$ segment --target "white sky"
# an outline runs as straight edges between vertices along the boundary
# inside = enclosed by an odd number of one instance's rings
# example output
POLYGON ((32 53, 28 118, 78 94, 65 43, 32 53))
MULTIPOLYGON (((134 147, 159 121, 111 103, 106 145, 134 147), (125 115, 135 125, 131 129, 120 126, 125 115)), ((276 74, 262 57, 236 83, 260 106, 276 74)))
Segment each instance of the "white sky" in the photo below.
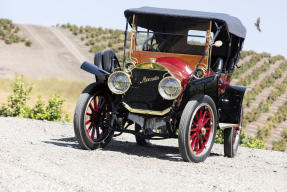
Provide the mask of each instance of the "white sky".
POLYGON ((247 37, 244 44, 244 50, 254 50, 258 52, 268 52, 274 55, 279 54, 284 55, 287 59, 287 50, 286 46, 287 42, 286 34, 287 30, 287 0, 236 0, 185 0, 95 0, 8 0, 0 0, 0 18, 5 18, 12 19, 15 23, 43 25, 50 26, 58 23, 62 24, 68 22, 72 24, 83 25, 89 25, 97 27, 120 29, 124 30, 125 26, 125 20, 123 14, 124 10, 128 8, 134 8, 144 6, 151 6, 167 8, 186 9, 201 11, 219 12, 226 13, 239 18, 247 29, 247 37), (261 18, 261 25, 262 31, 260 34, 253 25, 259 15, 261 18))

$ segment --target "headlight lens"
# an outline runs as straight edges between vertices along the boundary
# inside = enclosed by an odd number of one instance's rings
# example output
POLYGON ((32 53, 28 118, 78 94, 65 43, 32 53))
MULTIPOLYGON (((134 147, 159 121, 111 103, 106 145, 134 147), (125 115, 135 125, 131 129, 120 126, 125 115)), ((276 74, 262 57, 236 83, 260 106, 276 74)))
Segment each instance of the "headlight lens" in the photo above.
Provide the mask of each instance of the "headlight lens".
POLYGON ((108 80, 108 86, 111 91, 116 94, 124 94, 129 88, 131 84, 131 81, 129 75, 121 71, 118 71, 111 74, 108 80))
POLYGON ((172 77, 166 77, 160 81, 159 86, 159 92, 162 97, 167 100, 171 100, 176 99, 179 95, 181 91, 181 85, 180 81, 172 77))

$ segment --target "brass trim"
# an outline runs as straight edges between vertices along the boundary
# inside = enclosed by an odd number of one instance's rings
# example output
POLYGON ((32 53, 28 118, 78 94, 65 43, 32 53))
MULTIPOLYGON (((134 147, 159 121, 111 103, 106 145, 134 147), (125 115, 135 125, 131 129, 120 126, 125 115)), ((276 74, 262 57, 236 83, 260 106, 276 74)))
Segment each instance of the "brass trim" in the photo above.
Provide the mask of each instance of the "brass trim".
POLYGON ((122 103, 127 110, 133 113, 147 114, 150 115, 157 115, 161 116, 167 114, 169 111, 170 113, 171 108, 168 108, 162 111, 154 111, 150 110, 138 109, 131 108, 129 105, 124 102, 122 102, 122 103))
POLYGON ((129 90, 132 84, 131 79, 129 74, 123 71, 115 71, 117 72, 113 72, 109 77, 107 82, 108 86, 112 93, 117 94, 119 95, 124 94, 129 90), (120 93, 117 93, 113 91, 110 87, 110 82, 111 76, 112 78, 115 74, 119 74, 117 73, 122 73, 126 75, 128 77, 129 81, 129 85, 128 90, 127 88, 124 92, 120 93))
POLYGON ((147 62, 143 62, 145 63, 137 64, 135 68, 133 68, 134 70, 136 68, 141 69, 157 70, 158 70, 160 69, 146 68, 141 68, 138 66, 143 65, 153 64, 158 65, 164 68, 165 71, 167 71, 167 73, 176 79, 178 79, 174 76, 174 72, 172 72, 169 70, 164 66, 157 62, 153 63, 147 62))
POLYGON ((207 69, 203 68, 205 67, 199 66, 197 69, 197 71, 200 71, 201 70, 204 76, 203 77, 199 77, 195 75, 194 74, 195 79, 200 79, 204 78, 207 71, 207 69))
MULTIPOLYGON (((208 73, 207 75, 209 75, 210 69, 211 59, 212 51, 213 47, 211 47, 208 53, 207 65, 207 69, 208 73)), ((212 25, 212 21, 210 21, 209 33, 208 37, 209 35, 209 44, 211 40, 211 33, 212 25)))

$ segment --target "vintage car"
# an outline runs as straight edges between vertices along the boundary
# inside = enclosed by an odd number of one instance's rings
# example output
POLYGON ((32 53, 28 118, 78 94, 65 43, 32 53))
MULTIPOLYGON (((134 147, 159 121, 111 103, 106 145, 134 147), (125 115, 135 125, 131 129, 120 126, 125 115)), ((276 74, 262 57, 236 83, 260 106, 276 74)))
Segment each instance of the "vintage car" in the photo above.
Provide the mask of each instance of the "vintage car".
POLYGON ((166 9, 150 7, 128 9, 124 12, 126 21, 123 62, 121 66, 114 52, 109 50, 95 54, 94 63, 84 62, 80 68, 95 75, 97 81, 87 86, 79 97, 74 116, 74 131, 80 146, 84 149, 91 150, 106 146, 112 138, 123 133, 134 133, 137 145, 147 145, 154 139, 178 138, 179 151, 184 161, 193 162, 202 162, 208 157, 214 143, 217 129, 224 129, 224 154, 228 157, 234 157, 237 151, 240 139, 242 116, 242 102, 246 88, 229 84, 232 74, 236 67, 247 31, 238 18, 220 13, 213 13, 184 10, 166 9), (127 43, 131 43, 127 52, 127 43))

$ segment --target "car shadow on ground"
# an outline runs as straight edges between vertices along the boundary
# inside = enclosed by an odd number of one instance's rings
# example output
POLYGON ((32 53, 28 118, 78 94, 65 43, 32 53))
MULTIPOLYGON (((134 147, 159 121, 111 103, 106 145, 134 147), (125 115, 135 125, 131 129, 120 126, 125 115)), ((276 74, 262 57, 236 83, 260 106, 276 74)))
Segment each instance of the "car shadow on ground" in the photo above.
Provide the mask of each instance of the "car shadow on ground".
MULTIPOLYGON (((110 151, 123 153, 128 155, 132 155, 140 157, 153 158, 162 159, 160 160, 178 161, 182 162, 182 159, 177 146, 167 146, 155 144, 150 144, 147 146, 140 146, 133 142, 127 141, 113 140, 104 148, 99 150, 106 151, 110 151)), ((52 139, 49 141, 42 141, 47 144, 52 144, 61 147, 68 147, 82 150, 79 145, 75 137, 64 137, 62 138, 52 139)), ((210 157, 215 156, 223 156, 220 154, 216 153, 212 153, 211 152, 210 157)))
POLYGON ((75 137, 62 137, 64 138, 52 139, 49 141, 42 141, 42 142, 47 144, 51 144, 62 147, 68 147, 76 149, 81 149, 75 137))

